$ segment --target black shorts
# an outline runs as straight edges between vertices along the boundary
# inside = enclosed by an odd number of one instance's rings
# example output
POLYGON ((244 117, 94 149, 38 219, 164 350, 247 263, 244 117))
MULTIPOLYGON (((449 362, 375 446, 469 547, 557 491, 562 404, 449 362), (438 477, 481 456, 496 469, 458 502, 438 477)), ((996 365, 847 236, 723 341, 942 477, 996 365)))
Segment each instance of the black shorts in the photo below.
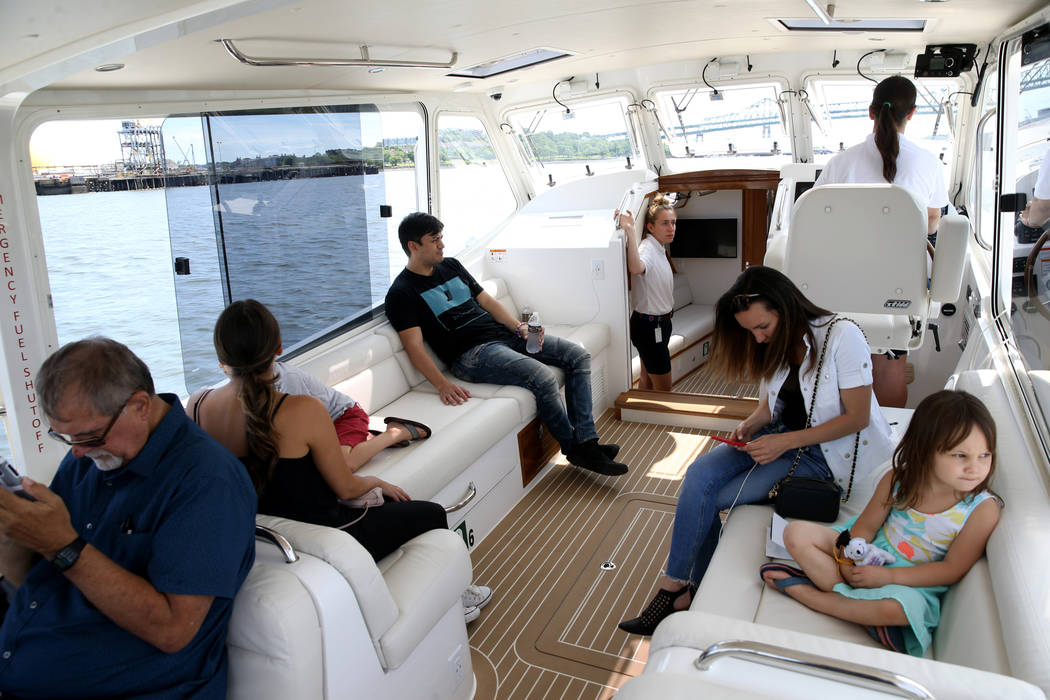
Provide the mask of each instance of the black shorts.
POLYGON ((630 336, 632 344, 637 349, 643 366, 649 375, 663 375, 671 372, 671 365, 668 345, 672 328, 670 315, 658 321, 654 317, 632 312, 630 319, 630 336), (659 327, 661 331, 661 342, 656 342, 655 331, 659 327))

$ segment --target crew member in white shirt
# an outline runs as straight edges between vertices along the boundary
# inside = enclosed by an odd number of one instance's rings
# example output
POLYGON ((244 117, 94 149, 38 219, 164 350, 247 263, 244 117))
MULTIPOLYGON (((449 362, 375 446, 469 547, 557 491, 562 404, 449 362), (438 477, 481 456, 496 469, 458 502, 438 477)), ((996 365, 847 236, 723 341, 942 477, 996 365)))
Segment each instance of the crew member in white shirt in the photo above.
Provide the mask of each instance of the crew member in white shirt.
POLYGON ((1050 145, 1043 158, 1034 191, 1034 197, 1027 205, 1021 215, 1021 221, 1027 226, 1038 228, 1044 225, 1050 218, 1050 145))
POLYGON ((676 214, 669 198, 657 192, 647 208, 643 221, 642 241, 638 241, 634 218, 629 210, 619 215, 620 224, 626 233, 627 267, 632 276, 633 310, 630 320, 630 335, 632 343, 638 351, 641 362, 639 388, 670 391, 672 386, 671 365, 668 343, 671 335, 673 303, 673 270, 665 247, 674 239, 676 227, 676 214))
MULTIPOLYGON (((916 88, 910 80, 901 76, 892 76, 879 83, 874 91, 868 115, 875 122, 873 132, 864 141, 833 157, 824 168, 814 186, 845 183, 892 183, 905 188, 928 213, 927 234, 935 234, 943 209, 949 202, 943 171, 944 165, 935 155, 904 137, 905 128, 916 112, 916 88)), ((905 351, 892 351, 886 354, 873 355, 874 392, 880 406, 904 407, 907 400, 907 385, 905 375, 905 351)))

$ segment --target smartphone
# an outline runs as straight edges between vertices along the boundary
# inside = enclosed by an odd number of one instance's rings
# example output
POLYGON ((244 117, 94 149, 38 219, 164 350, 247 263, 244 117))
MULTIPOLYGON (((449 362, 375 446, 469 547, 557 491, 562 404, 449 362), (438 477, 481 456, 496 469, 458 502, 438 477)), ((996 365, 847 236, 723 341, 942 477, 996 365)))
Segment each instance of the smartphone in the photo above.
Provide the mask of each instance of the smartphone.
POLYGON ((22 478, 14 468, 4 458, 0 457, 0 485, 6 490, 29 501, 35 501, 36 499, 24 490, 21 483, 22 478))
POLYGON ((738 447, 742 447, 746 446, 746 443, 728 439, 713 435, 709 435, 710 438, 723 443, 734 446, 738 447))

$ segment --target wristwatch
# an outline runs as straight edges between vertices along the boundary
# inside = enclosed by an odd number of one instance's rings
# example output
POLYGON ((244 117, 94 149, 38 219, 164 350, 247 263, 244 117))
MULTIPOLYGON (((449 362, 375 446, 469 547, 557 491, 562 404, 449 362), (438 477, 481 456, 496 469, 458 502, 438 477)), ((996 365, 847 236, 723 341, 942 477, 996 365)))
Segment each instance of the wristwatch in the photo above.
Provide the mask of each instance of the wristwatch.
POLYGON ((79 536, 75 540, 58 551, 50 561, 61 573, 74 566, 87 542, 79 536))

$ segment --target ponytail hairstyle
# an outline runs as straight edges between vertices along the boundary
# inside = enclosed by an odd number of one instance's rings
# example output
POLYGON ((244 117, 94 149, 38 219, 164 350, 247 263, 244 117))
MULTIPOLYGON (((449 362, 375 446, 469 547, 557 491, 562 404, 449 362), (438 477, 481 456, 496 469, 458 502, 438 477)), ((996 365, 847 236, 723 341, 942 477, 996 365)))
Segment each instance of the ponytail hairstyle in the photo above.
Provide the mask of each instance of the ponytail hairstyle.
POLYGON ((899 153, 899 131, 916 105, 916 89, 913 83, 905 77, 899 75, 886 78, 875 87, 870 109, 875 121, 874 140, 883 161, 883 176, 887 182, 893 183, 897 172, 897 157, 899 153))
POLYGON ((643 230, 642 239, 646 235, 650 235, 648 228, 649 224, 655 223, 656 218, 660 211, 667 211, 674 212, 675 206, 667 196, 661 193, 656 193, 647 207, 643 221, 643 230))
POLYGON ((815 336, 811 327, 812 321, 832 313, 810 302, 793 282, 781 272, 770 267, 752 266, 744 271, 716 303, 716 313, 711 352, 712 375, 722 374, 732 381, 750 382, 770 378, 791 359, 791 355, 803 337, 808 338, 810 362, 813 367, 818 359, 815 336), (737 323, 735 315, 746 310, 754 303, 762 304, 767 310, 779 314, 775 335, 766 343, 758 343, 750 332, 737 323))
POLYGON ((239 400, 246 418, 247 444, 250 458, 244 461, 257 493, 261 494, 271 478, 278 456, 278 435, 274 429, 273 416, 277 396, 274 387, 275 378, 262 376, 269 371, 282 343, 278 321, 264 305, 253 299, 232 302, 220 315, 214 328, 213 341, 219 361, 230 369, 234 378, 240 380, 239 400))
MULTIPOLYGON (((893 454, 890 499, 890 505, 901 509, 915 507, 934 470, 936 454, 950 451, 966 438, 972 429, 978 429, 983 433, 992 456, 991 466, 988 475, 971 493, 975 495, 987 489, 995 472, 997 435, 995 422, 987 408, 978 398, 964 391, 942 390, 929 395, 917 406, 904 435, 893 454)), ((998 495, 991 493, 1001 502, 998 495)))

